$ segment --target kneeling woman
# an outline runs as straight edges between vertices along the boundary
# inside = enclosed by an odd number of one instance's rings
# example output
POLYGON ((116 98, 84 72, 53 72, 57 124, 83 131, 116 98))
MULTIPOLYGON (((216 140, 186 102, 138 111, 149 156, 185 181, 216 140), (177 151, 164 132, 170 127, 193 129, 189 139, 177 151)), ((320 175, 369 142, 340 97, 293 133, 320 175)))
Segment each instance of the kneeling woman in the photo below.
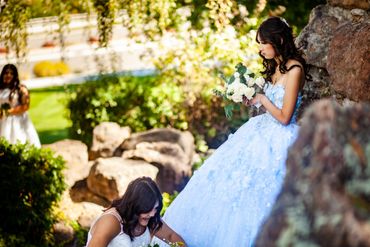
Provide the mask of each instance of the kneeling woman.
POLYGON ((175 232, 164 223, 160 217, 160 212, 162 208, 162 196, 159 189, 153 180, 147 177, 143 177, 135 180, 130 183, 124 195, 120 199, 113 201, 112 205, 93 223, 88 234, 87 247, 107 246, 112 247, 116 246, 125 247, 133 247, 146 246, 150 243, 153 236, 163 240, 169 243, 180 242, 184 243, 184 240, 175 232))

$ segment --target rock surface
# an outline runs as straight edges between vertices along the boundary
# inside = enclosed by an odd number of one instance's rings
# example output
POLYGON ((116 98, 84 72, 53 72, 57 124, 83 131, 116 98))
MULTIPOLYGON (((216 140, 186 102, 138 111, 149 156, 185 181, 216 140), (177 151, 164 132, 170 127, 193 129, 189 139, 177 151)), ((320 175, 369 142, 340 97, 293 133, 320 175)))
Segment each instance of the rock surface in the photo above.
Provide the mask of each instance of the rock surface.
POLYGON ((144 161, 136 160, 132 160, 116 157, 110 158, 101 158, 97 159, 91 169, 88 177, 87 178, 87 186, 89 190, 101 197, 105 198, 110 201, 114 200, 123 195, 129 183, 133 180, 139 177, 146 176, 150 177, 155 180, 158 172, 158 169, 154 166, 144 161))
POLYGON ((64 139, 66 140, 59 141, 52 144, 44 145, 43 144, 43 148, 49 148, 55 152, 57 156, 58 155, 62 156, 66 163, 66 168, 63 172, 65 177, 65 181, 70 188, 75 182, 84 178, 88 175, 90 168, 88 161, 88 150, 87 145, 80 141, 74 140, 64 139))
POLYGON ((261 229, 256 242, 256 247, 283 246, 324 246, 339 247, 370 246, 370 105, 365 103, 339 107, 337 103, 328 100, 324 100, 312 105, 305 114, 298 138, 289 151, 287 163, 287 173, 282 190, 274 206, 270 215, 261 229))
POLYGON ((370 22, 352 23, 349 22, 337 28, 330 43, 328 54, 327 69, 331 78, 333 88, 335 91, 340 93, 355 101, 365 100, 366 101, 370 101, 370 22))
POLYGON ((329 97, 335 98, 340 103, 349 100, 358 102, 361 101, 367 101, 369 97, 366 93, 369 89, 369 47, 369 39, 370 35, 367 27, 370 23, 368 7, 361 5, 367 1, 334 0, 325 5, 320 5, 316 7, 311 11, 309 23, 302 31, 296 39, 297 46, 301 47, 305 54, 307 61, 311 68, 310 73, 313 80, 306 82, 303 92, 304 101, 306 106, 318 99, 329 97))
POLYGON ((117 123, 111 122, 103 122, 94 128, 93 132, 93 136, 92 145, 89 154, 89 159, 94 160, 100 157, 112 157, 114 152, 121 143, 131 135, 131 129, 128 127, 120 127, 117 123))
POLYGON ((368 0, 328 0, 327 3, 333 6, 337 6, 345 8, 350 9, 358 8, 366 10, 370 10, 370 1, 368 0))
POLYGON ((164 128, 162 129, 155 129, 139 133, 135 133, 121 144, 120 148, 116 150, 116 154, 129 159, 141 159, 156 166, 159 170, 159 171, 156 181, 162 192, 172 193, 176 190, 180 190, 184 185, 183 184, 191 174, 191 170, 194 152, 194 138, 191 133, 186 131, 182 132, 178 130, 170 128, 164 128))

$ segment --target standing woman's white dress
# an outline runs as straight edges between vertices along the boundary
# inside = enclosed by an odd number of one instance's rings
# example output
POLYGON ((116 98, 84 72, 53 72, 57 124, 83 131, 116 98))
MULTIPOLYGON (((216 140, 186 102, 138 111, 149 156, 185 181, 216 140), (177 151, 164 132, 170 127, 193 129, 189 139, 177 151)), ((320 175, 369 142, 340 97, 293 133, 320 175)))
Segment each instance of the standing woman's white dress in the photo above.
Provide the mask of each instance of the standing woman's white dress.
MULTIPOLYGON (((24 143, 28 141, 29 143, 34 145, 37 147, 41 147, 40 141, 36 131, 29 117, 27 112, 15 115, 2 116, 0 120, 0 136, 3 137, 11 143, 14 144, 18 142, 24 143)), ((6 103, 10 104, 12 108, 19 105, 18 94, 15 94, 10 103, 9 96, 11 90, 7 88, 0 90, 0 105, 6 103)))

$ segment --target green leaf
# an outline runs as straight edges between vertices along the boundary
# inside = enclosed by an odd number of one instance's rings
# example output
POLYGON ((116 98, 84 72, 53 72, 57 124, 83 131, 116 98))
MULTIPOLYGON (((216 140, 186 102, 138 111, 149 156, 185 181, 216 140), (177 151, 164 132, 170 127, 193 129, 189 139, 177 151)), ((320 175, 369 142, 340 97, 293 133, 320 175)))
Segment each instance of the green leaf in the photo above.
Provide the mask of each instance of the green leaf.
POLYGON ((247 85, 247 82, 244 76, 240 76, 240 82, 246 85, 247 85))
POLYGON ((240 61, 235 67, 236 69, 237 70, 244 66, 240 61))
POLYGON ((243 64, 239 63, 236 67, 238 72, 240 75, 244 75, 247 71, 247 69, 243 64))
POLYGON ((219 90, 215 89, 212 90, 213 94, 215 94, 217 96, 223 97, 224 95, 224 93, 219 90))
POLYGON ((229 83, 227 79, 224 74, 221 73, 220 76, 221 80, 222 79, 227 83, 229 83))
POLYGON ((228 119, 231 119, 233 114, 234 104, 230 104, 225 106, 224 107, 225 114, 228 119))
POLYGON ((235 80, 235 79, 234 75, 232 75, 229 80, 228 83, 228 84, 232 84, 235 80))

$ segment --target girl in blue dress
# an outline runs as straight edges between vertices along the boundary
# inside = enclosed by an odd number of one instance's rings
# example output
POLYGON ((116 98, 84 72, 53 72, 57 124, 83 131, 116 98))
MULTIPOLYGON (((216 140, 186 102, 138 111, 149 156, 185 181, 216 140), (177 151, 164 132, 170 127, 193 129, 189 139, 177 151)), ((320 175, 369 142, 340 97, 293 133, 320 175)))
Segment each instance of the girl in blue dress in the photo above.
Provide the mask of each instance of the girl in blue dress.
POLYGON ((248 105, 262 104, 265 108, 266 113, 252 118, 242 126, 208 158, 200 169, 196 171, 184 189, 173 202, 167 210, 164 219, 169 226, 181 235, 190 247, 242 247, 252 246, 261 225, 269 213, 280 190, 285 174, 285 163, 289 146, 294 142, 297 136, 298 128, 296 121, 297 110, 301 101, 301 93, 307 74, 307 67, 304 59, 294 43, 291 27, 282 19, 278 17, 270 17, 261 24, 258 30, 256 39, 260 46, 259 52, 263 59, 264 70, 263 74, 268 82, 264 89, 265 94, 257 94, 252 100, 243 102, 248 105))

